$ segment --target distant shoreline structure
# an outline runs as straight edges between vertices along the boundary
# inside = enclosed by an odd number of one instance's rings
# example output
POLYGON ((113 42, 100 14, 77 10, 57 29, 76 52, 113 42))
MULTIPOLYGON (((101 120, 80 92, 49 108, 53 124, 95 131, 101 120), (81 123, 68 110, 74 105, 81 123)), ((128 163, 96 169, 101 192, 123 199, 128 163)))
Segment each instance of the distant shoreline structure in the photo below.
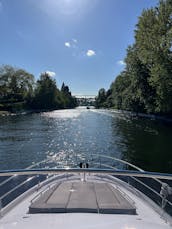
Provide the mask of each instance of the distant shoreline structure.
POLYGON ((89 99, 87 98, 95 99, 96 95, 89 95, 77 94, 73 94, 73 96, 79 99, 80 98, 84 98, 89 99))

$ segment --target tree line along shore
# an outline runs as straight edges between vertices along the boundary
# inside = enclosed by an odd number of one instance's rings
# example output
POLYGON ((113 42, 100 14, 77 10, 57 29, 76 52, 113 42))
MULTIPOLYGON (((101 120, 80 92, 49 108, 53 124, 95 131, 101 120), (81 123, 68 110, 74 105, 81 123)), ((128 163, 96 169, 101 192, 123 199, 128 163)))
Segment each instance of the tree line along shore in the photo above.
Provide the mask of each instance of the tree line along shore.
POLYGON ((134 44, 128 47, 125 62, 125 68, 114 80, 107 91, 103 88, 99 90, 95 105, 98 108, 104 107, 105 108, 113 108, 139 113, 163 115, 172 117, 172 0, 161 0, 156 7, 144 10, 139 18, 134 32, 135 36, 134 44))
MULTIPOLYGON (((114 80, 107 91, 103 88, 100 89, 96 98, 95 105, 96 108, 114 108, 120 110, 129 111, 137 113, 160 115, 172 118, 172 0, 160 0, 157 6, 144 10, 138 20, 134 33, 135 42, 127 48, 127 53, 124 61, 125 63, 125 68, 114 80)), ((46 72, 42 73, 37 81, 35 81, 35 77, 31 74, 22 69, 13 67, 8 65, 0 66, 0 111, 15 112, 25 110, 49 110, 69 108, 73 108, 77 106, 77 102, 76 98, 72 96, 68 86, 63 83, 61 89, 57 89, 56 81, 46 72)))
POLYGON ((71 93, 68 86, 63 83, 61 89, 57 89, 56 81, 46 72, 42 73, 37 81, 35 81, 35 77, 33 75, 22 69, 13 67, 8 65, 4 65, 0 67, 0 108, 1 114, 5 114, 8 112, 18 112, 26 110, 30 111, 46 110, 62 109, 69 108, 73 108, 77 106, 77 101, 75 97, 71 93))

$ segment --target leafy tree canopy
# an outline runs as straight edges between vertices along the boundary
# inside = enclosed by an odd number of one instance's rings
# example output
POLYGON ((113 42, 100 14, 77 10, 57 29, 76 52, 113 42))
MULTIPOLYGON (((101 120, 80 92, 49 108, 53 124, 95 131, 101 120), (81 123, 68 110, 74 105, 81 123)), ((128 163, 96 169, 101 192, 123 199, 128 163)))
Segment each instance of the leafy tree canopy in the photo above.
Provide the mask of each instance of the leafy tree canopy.
POLYGON ((142 15, 139 17, 135 32, 135 41, 133 45, 128 47, 127 51, 127 55, 125 59, 126 66, 124 71, 115 79, 110 88, 110 93, 102 104, 101 99, 101 95, 98 93, 97 102, 97 107, 106 106, 114 107, 118 109, 131 110, 131 111, 140 112, 164 114, 168 114, 172 115, 172 0, 161 0, 157 7, 145 10, 143 10, 142 15))
POLYGON ((6 65, 1 67, 0 68, 0 99, 5 101, 6 100, 23 101, 25 100, 33 94, 34 78, 35 77, 31 74, 22 69, 11 67, 13 66, 6 65))
POLYGON ((69 89, 69 87, 64 84, 62 85, 62 89, 61 91, 57 88, 55 79, 54 79, 47 73, 42 73, 36 83, 35 83, 33 75, 20 68, 15 68, 6 64, 5 66, 0 67, 0 109, 10 110, 23 109, 46 109, 44 110, 51 109, 72 108, 77 106, 76 99, 72 95, 69 89))

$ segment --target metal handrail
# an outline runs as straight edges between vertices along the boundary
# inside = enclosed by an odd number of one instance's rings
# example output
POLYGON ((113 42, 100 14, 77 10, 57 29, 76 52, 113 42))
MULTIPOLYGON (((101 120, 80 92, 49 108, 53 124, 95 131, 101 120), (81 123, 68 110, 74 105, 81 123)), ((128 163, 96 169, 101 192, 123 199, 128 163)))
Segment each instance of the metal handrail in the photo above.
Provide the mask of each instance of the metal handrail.
MULTIPOLYGON (((103 158, 108 159, 119 162, 125 165, 129 165, 130 167, 139 171, 144 172, 144 170, 137 166, 131 163, 121 159, 115 157, 109 156, 105 153, 105 155, 99 154, 91 153, 91 155, 88 155, 92 157, 95 156, 99 158, 99 159, 103 158)), ((96 164, 101 166, 103 165, 105 167, 110 168, 114 168, 115 170, 115 167, 109 165, 103 164, 102 165, 101 161, 98 163, 93 163, 91 164, 96 164)), ((156 178, 153 179, 155 180, 162 185, 164 183, 156 178)), ((89 158, 90 157, 86 158, 88 160, 89 158)), ((78 155, 76 156, 80 156, 82 155, 78 155)))
POLYGON ((52 169, 26 169, 6 170, 0 170, 0 176, 4 176, 21 175, 43 175, 52 174, 69 173, 88 173, 106 174, 120 176, 136 177, 153 178, 169 180, 172 180, 172 174, 164 173, 150 172, 146 172, 127 170, 122 170, 108 169, 82 168, 54 168, 52 169))
MULTIPOLYGON (((40 174, 46 175, 48 174, 55 175, 63 173, 88 173, 106 174, 120 176, 125 176, 133 178, 136 181, 143 185, 155 194, 162 198, 164 197, 159 194, 159 193, 149 186, 134 177, 150 178, 156 181, 160 184, 162 185, 163 183, 160 179, 168 180, 172 180, 172 174, 166 174, 151 172, 147 172, 137 166, 134 165, 128 162, 118 158, 106 155, 92 153, 92 154, 87 157, 89 158, 84 158, 84 160, 90 161, 92 166, 99 165, 104 167, 107 169, 91 168, 87 169, 73 168, 56 168, 46 169, 48 168, 42 169, 32 169, 36 166, 39 166, 40 164, 50 162, 54 162, 54 160, 50 159, 46 159, 30 166, 25 169, 13 170, 6 170, 0 171, 0 176, 12 176, 7 179, 6 180, 1 182, 0 185, 1 186, 5 184, 12 179, 13 179, 14 176, 19 175, 42 175, 40 174), (138 170, 137 171, 125 170, 119 170, 115 167, 105 163, 101 163, 101 158, 109 159, 112 161, 119 162, 125 165, 127 165, 134 169, 138 170), (100 159, 100 163, 94 162, 94 156, 97 161, 96 157, 100 159), (91 162, 90 160, 89 156, 90 158, 91 156, 91 162)), ((23 182, 14 188, 15 190, 21 186, 22 186, 24 182, 23 182)), ((4 195, 6 196, 13 192, 13 189, 4 195)), ((1 195, 1 200, 5 197, 1 195)), ((168 201, 170 204, 171 206, 171 202, 168 201)))
MULTIPOLYGON (((143 182, 138 179, 134 177, 131 178, 133 179, 144 186, 145 187, 149 189, 151 191, 158 196, 163 199, 164 197, 159 193, 155 190, 143 182)), ((170 201, 166 200, 166 202, 172 206, 172 203, 170 201)))
MULTIPOLYGON (((100 157, 105 158, 107 158, 112 160, 117 161, 126 165, 128 165, 133 168, 139 171, 143 172, 146 171, 137 166, 131 163, 121 159, 118 159, 118 158, 106 155, 98 154, 93 154, 95 153, 91 154, 92 155, 102 158, 100 157)), ((162 182, 156 178, 154 178, 156 181, 162 185, 163 182, 162 182)), ((109 166, 104 166, 107 167, 109 166)))
MULTIPOLYGON (((34 164, 33 164, 26 168, 26 169, 30 169, 35 167, 36 166, 46 162, 46 163, 50 161, 50 159, 46 159, 44 160, 43 160, 34 164)), ((10 177, 9 178, 5 180, 0 183, 0 188, 2 186, 14 178, 14 176, 10 177)))
POLYGON ((13 192, 28 182, 34 178, 35 177, 31 177, 29 178, 18 185, 14 187, 14 188, 7 192, 5 194, 0 197, 0 201, 1 200, 3 199, 11 193, 13 192))
POLYGON ((172 203, 168 200, 162 195, 152 188, 148 186, 148 185, 136 178, 136 177, 141 178, 161 179, 166 180, 172 180, 172 174, 166 174, 154 172, 137 171, 127 170, 118 170, 115 168, 106 169, 98 168, 55 168, 51 169, 26 169, 6 170, 0 170, 0 177, 3 176, 25 175, 33 175, 28 179, 26 180, 21 183, 0 197, 0 202, 7 196, 16 190, 29 181, 29 180, 34 178, 36 176, 32 176, 34 175, 46 175, 71 174, 79 174, 77 175, 84 174, 94 174, 98 175, 102 174, 115 176, 119 176, 130 177, 138 182, 143 185, 157 195, 162 199, 162 209, 163 207, 163 200, 171 206, 172 206, 172 203))
POLYGON ((138 179, 134 177, 131 178, 133 179, 147 188, 153 192, 155 193, 153 194, 155 194, 162 198, 162 195, 149 186, 143 182, 138 179))
MULTIPOLYGON (((121 159, 115 157, 109 156, 105 154, 106 155, 92 153, 91 156, 91 157, 95 156, 101 158, 111 159, 112 160, 117 161, 123 164, 128 165, 133 168, 139 171, 143 172, 146 171, 137 166, 131 163, 121 159)), ((114 168, 115 170, 115 167, 104 164, 103 164, 100 162, 98 163, 94 163, 92 164, 97 164, 102 166, 102 165, 105 167, 110 168, 114 168)), ((156 178, 153 178, 154 180, 158 182, 158 183, 162 185, 164 183, 156 178)))
POLYGON ((136 166, 133 164, 121 159, 115 158, 117 157, 113 157, 106 155, 96 154, 92 153, 91 156, 95 156, 99 157, 106 158, 116 161, 117 161, 130 166, 133 168, 134 168, 139 171, 143 172, 144 170, 140 168, 137 166, 136 166))
MULTIPOLYGON (((164 198, 162 195, 152 188, 143 182, 138 179, 134 177, 130 177, 133 179, 144 186, 145 187, 151 191, 162 199, 164 198)), ((118 169, 112 166, 110 166, 106 164, 100 164, 103 165, 105 167, 113 169, 117 169, 118 171, 118 169)), ((161 184, 164 183, 162 182, 156 178, 151 178, 161 184)), ((172 205, 172 203, 166 199, 166 201, 171 207, 172 205)), ((96 165, 100 163, 92 163, 96 165)), ((144 171, 143 169, 142 171, 144 171)))
POLYGON ((8 178, 0 183, 0 187, 7 183, 8 182, 13 179, 14 175, 13 176, 8 178))
MULTIPOLYGON (((101 166, 103 166, 107 168, 113 169, 117 169, 113 166, 107 165, 108 164, 101 163, 101 166)), ((99 163, 95 163, 97 162, 93 163, 95 162, 91 163, 94 165, 99 165, 99 163)))
MULTIPOLYGON (((141 181, 135 177, 129 177, 133 179, 144 186, 145 187, 147 188, 162 199, 165 197, 163 196, 154 189, 152 188, 148 185, 141 181)), ((105 167, 118 170, 118 169, 112 166, 110 166, 106 164, 100 164, 103 165, 105 167)), ((151 178, 156 181, 160 184, 161 184, 162 186, 163 182, 156 178, 151 178)), ((172 206, 172 203, 170 201, 166 200, 166 202, 172 206)), ((100 163, 92 163, 96 165, 100 163)), ((143 169, 142 171, 144 171, 143 169)))
MULTIPOLYGON (((141 172, 144 172, 144 170, 143 170, 137 166, 134 165, 128 162, 121 159, 115 158, 117 157, 113 157, 106 155, 96 154, 92 153, 94 154, 91 154, 91 157, 97 156, 96 157, 109 159, 115 161, 117 161, 126 165, 128 165, 133 168, 141 172)), ((39 165, 43 163, 46 163, 52 160, 50 159, 46 159, 44 160, 43 160, 26 168, 25 171, 28 170, 32 169, 34 167, 39 165)), ((114 167, 104 163, 98 163, 94 162, 91 164, 96 165, 100 165, 105 167, 109 169, 114 169, 114 170, 118 169, 114 167)), ((8 182, 13 179, 14 175, 13 173, 13 176, 10 177, 1 183, 0 182, 0 186, 2 186, 8 182)), ((152 177, 151 175, 151 178, 155 180, 162 185, 163 181, 162 183, 161 181, 156 178, 158 177, 152 177)), ((11 190, 7 193, 9 194, 14 190, 11 190)), ((19 184, 16 188, 16 189, 20 187, 20 186, 19 184)), ((21 175, 16 173, 15 173, 15 175, 21 175)), ((151 190, 151 187, 148 188, 151 190)), ((23 172, 22 175, 24 175, 23 172)), ((3 176, 5 176, 4 173, 3 176)), ((1 173, 0 175, 1 177, 1 173)), ((22 187, 22 184, 21 185, 22 187)))

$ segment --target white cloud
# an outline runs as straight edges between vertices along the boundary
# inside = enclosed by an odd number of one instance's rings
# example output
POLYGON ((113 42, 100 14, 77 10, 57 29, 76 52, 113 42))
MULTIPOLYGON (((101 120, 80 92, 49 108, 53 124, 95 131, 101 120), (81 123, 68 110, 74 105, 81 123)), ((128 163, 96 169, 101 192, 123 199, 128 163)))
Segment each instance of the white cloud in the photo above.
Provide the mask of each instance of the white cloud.
POLYGON ((46 71, 47 74, 51 77, 55 77, 56 75, 56 73, 51 71, 46 71))
POLYGON ((96 55, 95 51, 93 50, 88 50, 86 54, 89 58, 90 57, 96 55))
POLYGON ((71 40, 64 43, 65 46, 69 48, 76 48, 77 47, 77 43, 78 43, 77 39, 71 39, 71 40))
POLYGON ((117 60, 117 64, 121 66, 125 66, 126 64, 123 60, 119 60, 118 62, 117 60))
POLYGON ((78 43, 77 39, 73 39, 71 40, 75 43, 78 43))
POLYGON ((65 42, 65 44, 64 45, 69 48, 71 47, 71 46, 70 42, 65 42))

